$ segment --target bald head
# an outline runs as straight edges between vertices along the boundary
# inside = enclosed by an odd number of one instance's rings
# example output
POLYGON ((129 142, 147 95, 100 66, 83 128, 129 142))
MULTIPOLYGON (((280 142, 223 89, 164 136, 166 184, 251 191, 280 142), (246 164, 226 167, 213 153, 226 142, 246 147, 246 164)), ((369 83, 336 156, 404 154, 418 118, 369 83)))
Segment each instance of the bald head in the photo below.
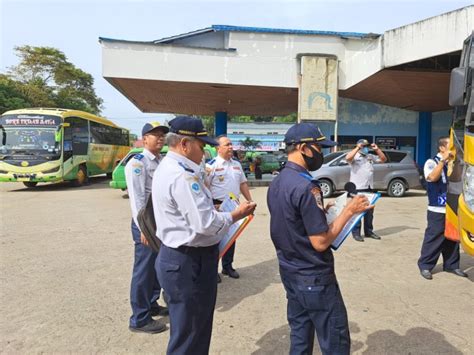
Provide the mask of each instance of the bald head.
POLYGON ((228 137, 224 136, 220 136, 216 139, 219 144, 217 147, 217 152, 219 156, 225 160, 229 160, 232 158, 233 154, 233 146, 231 141, 228 137))

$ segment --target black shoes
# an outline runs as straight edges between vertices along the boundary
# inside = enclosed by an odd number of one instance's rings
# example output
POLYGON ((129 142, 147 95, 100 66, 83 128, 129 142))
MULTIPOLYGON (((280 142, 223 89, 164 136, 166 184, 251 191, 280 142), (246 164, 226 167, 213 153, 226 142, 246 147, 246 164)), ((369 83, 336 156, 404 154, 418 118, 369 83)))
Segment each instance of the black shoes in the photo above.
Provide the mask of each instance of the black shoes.
MULTIPOLYGON (((451 270, 447 269, 443 271, 445 271, 456 275, 460 277, 468 277, 468 274, 464 272, 460 269, 455 269, 451 270)), ((421 276, 428 280, 432 280, 433 278, 431 273, 430 270, 425 269, 420 271, 421 276)))
POLYGON ((420 271, 421 276, 428 280, 432 280, 432 278, 433 278, 431 273, 430 270, 425 269, 420 271))
POLYGON ((379 240, 382 238, 373 232, 365 235, 366 238, 370 238, 374 239, 379 240))
POLYGON ((464 272, 461 269, 457 268, 459 269, 449 270, 443 270, 449 273, 451 273, 461 277, 468 277, 468 274, 464 272))
POLYGON ((133 332, 142 332, 150 334, 153 334, 160 333, 166 330, 167 328, 165 324, 157 320, 152 319, 149 323, 141 327, 129 327, 129 330, 133 332))
POLYGON ((217 274, 217 282, 218 284, 222 282, 222 280, 219 274, 217 274))
POLYGON ((360 235, 353 235, 354 240, 358 241, 359 242, 364 242, 364 238, 360 235))
POLYGON ((231 267, 227 268, 225 268, 222 270, 222 274, 227 275, 232 278, 237 279, 240 277, 239 273, 234 269, 231 267))
POLYGON ((168 308, 158 305, 152 307, 150 312, 152 317, 157 316, 168 316, 169 314, 168 308))

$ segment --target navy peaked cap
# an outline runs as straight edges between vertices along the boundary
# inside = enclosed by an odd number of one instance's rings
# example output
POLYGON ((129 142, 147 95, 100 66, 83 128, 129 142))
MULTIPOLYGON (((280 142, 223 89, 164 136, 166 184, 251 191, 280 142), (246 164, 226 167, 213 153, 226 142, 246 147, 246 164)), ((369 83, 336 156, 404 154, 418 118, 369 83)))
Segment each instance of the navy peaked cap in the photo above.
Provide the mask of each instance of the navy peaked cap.
POLYGON ((182 135, 187 136, 193 137, 202 141, 210 145, 217 146, 218 144, 213 138, 209 136, 207 131, 205 128, 201 119, 188 116, 178 116, 169 122, 170 128, 170 132, 182 135))
POLYGON ((321 131, 317 125, 310 123, 297 123, 289 128, 285 135, 284 140, 285 144, 287 145, 303 143, 316 143, 324 147, 331 147, 337 145, 337 143, 333 141, 326 138, 321 131))

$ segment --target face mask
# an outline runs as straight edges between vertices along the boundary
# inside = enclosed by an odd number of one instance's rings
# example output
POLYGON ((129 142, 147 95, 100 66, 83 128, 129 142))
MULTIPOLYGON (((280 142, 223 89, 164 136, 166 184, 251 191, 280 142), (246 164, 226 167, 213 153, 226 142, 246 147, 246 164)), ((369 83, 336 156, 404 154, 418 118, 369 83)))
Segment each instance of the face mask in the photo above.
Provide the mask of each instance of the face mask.
POLYGON ((318 151, 309 145, 306 146, 312 151, 313 155, 312 157, 308 157, 305 153, 301 153, 306 164, 308 168, 308 171, 315 171, 319 169, 322 166, 323 162, 323 154, 318 152, 318 151))
POLYGON ((367 147, 363 147, 360 151, 361 154, 363 155, 367 155, 369 153, 369 149, 367 147))

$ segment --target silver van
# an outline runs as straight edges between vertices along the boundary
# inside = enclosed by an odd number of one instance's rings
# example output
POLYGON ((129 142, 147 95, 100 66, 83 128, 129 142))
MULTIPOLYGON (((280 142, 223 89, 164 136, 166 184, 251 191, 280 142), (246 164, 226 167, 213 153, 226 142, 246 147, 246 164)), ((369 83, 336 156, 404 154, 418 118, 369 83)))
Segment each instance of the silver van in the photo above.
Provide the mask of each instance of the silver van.
MULTIPOLYGON (((386 163, 374 164, 374 185, 372 188, 379 191, 383 190, 393 197, 401 197, 411 188, 417 188, 421 187, 420 174, 418 167, 413 159, 408 152, 396 150, 382 150, 387 158, 386 163)), ((344 190, 344 185, 350 180, 350 167, 344 158, 349 151, 348 150, 331 153, 324 157, 324 163, 320 169, 312 173, 313 177, 319 180, 324 197, 331 197, 335 191, 344 190)), ((376 155, 373 150, 368 153, 376 155)))

